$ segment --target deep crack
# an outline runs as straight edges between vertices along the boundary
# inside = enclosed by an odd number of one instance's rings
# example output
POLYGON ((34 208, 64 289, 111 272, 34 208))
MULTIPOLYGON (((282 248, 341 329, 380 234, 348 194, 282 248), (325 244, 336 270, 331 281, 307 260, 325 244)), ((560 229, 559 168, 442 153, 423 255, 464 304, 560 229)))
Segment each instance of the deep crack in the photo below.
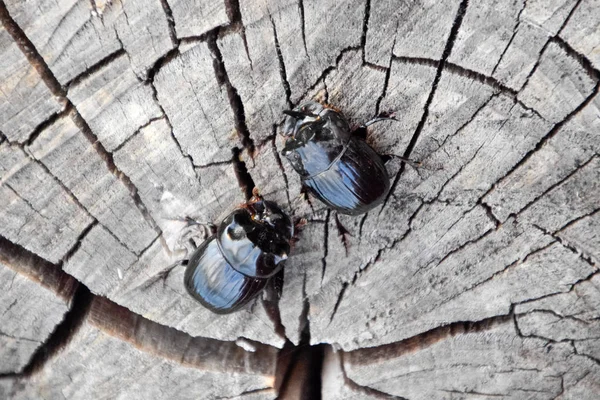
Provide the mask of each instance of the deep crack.
MULTIPOLYGON (((407 147, 403 155, 403 157, 408 159, 419 138, 421 132, 429 115, 429 108, 432 102, 446 62, 450 55, 468 5, 468 0, 462 0, 457 12, 456 16, 443 52, 441 61, 438 66, 435 77, 433 81, 431 90, 425 103, 423 114, 407 147)), ((395 177, 393 182, 381 208, 383 210, 386 206, 399 181, 401 176, 405 169, 405 163, 403 162, 395 177)))

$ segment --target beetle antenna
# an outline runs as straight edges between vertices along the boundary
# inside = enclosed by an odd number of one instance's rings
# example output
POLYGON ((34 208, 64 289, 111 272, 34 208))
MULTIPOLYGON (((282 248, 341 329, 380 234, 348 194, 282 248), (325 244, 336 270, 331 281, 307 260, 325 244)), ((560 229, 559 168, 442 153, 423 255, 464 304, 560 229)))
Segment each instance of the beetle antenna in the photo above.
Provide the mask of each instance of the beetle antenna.
POLYGON ((307 115, 296 111, 288 110, 284 110, 283 113, 287 115, 297 119, 301 119, 305 117, 307 115))
POLYGON ((161 279, 163 282, 163 286, 166 285, 166 281, 169 275, 175 267, 183 266, 187 266, 189 259, 182 259, 170 265, 146 281, 143 287, 147 289, 161 279))

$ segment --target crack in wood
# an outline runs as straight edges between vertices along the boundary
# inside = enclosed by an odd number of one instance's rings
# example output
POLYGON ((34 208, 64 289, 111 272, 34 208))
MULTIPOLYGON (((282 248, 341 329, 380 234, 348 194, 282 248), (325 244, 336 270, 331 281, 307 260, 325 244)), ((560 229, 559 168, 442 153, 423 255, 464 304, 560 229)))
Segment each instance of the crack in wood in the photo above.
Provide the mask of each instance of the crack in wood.
POLYGON ((117 168, 114 163, 112 153, 107 151, 68 97, 66 90, 59 82, 33 44, 9 14, 4 2, 0 2, 0 20, 7 31, 11 36, 30 63, 37 71, 46 85, 50 90, 58 99, 60 103, 72 110, 70 115, 72 120, 91 144, 105 164, 110 172, 120 181, 124 184, 133 199, 134 203, 144 218, 153 228, 158 234, 162 233, 156 222, 147 210, 130 178, 117 168))
MULTIPOLYGON (((579 171, 586 166, 592 162, 598 155, 594 154, 588 159, 579 165, 568 174, 564 177, 555 183, 550 186, 543 192, 537 196, 523 207, 517 213, 513 213, 508 216, 517 217, 524 213, 528 209, 541 199, 547 194, 567 181, 579 171)), ((509 175, 507 174, 497 183, 499 183, 509 175)), ((557 232, 565 228, 563 227, 558 230, 557 232)), ((537 145, 534 150, 538 149, 537 145)), ((539 147, 542 148, 541 144, 539 147)), ((511 170, 509 174, 512 172, 511 170)), ((544 138, 541 139, 544 140, 544 138)))
MULTIPOLYGON (((392 63, 394 59, 393 50, 396 44, 397 36, 398 22, 396 25, 395 33, 392 45, 390 52, 390 59, 387 67, 385 70, 385 75, 383 87, 381 95, 378 98, 376 102, 375 115, 379 115, 381 112, 380 108, 381 104, 387 93, 387 91, 391 74, 392 67, 392 63)), ((363 51, 363 64, 365 64, 365 51, 366 35, 365 37, 365 42, 362 43, 363 51)), ((370 5, 370 0, 367 0, 369 3, 370 5)))
MULTIPOLYGON (((300 337, 301 339, 304 336, 310 338, 310 328, 309 326, 310 322, 308 317, 310 309, 310 302, 306 292, 307 275, 305 271, 303 278, 302 291, 302 297, 303 305, 302 310, 299 317, 299 326, 298 324, 300 337)), ((308 339, 309 344, 311 339, 308 339)))
POLYGON ((429 347, 444 340, 463 334, 484 332, 496 326, 505 324, 514 318, 510 312, 509 314, 490 317, 477 321, 457 321, 441 326, 432 329, 406 339, 396 342, 373 347, 361 348, 343 353, 346 355, 352 356, 356 363, 362 365, 376 364, 381 361, 399 357, 406 354, 411 354, 429 347))
POLYGON ((507 51, 510 47, 519 29, 521 22, 521 16, 527 5, 527 0, 524 0, 521 8, 517 15, 515 26, 513 28, 513 32, 510 39, 504 49, 494 67, 490 75, 493 76, 496 70, 500 64, 503 58, 507 51))
POLYGON ((276 133, 277 125, 273 125, 273 130, 274 134, 271 140, 271 144, 273 153, 276 163, 282 174, 282 177, 284 181, 286 192, 286 196, 288 204, 288 209, 292 211, 292 204, 289 187, 289 183, 287 175, 281 158, 276 145, 276 133))
MULTIPOLYGON (((62 267, 75 253, 81 246, 82 242, 90 231, 97 225, 99 225, 98 221, 94 219, 92 223, 88 225, 85 229, 81 231, 76 240, 74 245, 67 251, 61 259, 58 265, 62 268, 62 267)), ((120 242, 118 242, 122 245, 127 248, 125 245, 120 242)), ((117 240, 118 240, 113 234, 112 236, 117 240)), ((110 231, 104 227, 109 233, 110 231)))
POLYGON ((321 260, 322 265, 321 280, 321 284, 322 284, 325 276, 327 264, 327 258, 329 250, 329 226, 331 211, 331 209, 327 209, 324 228, 324 235, 323 252, 323 256, 321 260))
MULTIPOLYGON (((454 295, 446 299, 445 302, 446 303, 450 302, 465 293, 473 290, 495 279, 499 276, 503 274, 507 271, 520 264, 525 262, 529 256, 536 254, 545 250, 557 242, 554 240, 546 245, 532 251, 526 255, 522 258, 517 259, 511 263, 505 266, 487 278, 468 287, 464 288, 461 292, 454 295)), ((485 234, 486 235, 492 232, 495 232, 492 230, 485 234)), ((476 241, 478 241, 479 237, 476 241)))
MULTIPOLYGON (((413 277, 422 271, 438 266, 454 254, 455 254, 473 244, 475 244, 486 238, 490 235, 497 231, 500 225, 496 225, 495 229, 489 229, 482 234, 478 237, 467 241, 463 243, 457 247, 451 250, 447 253, 438 261, 433 261, 429 264, 417 269, 413 274, 413 277)), ((471 209, 465 212, 463 216, 472 211, 476 206, 471 209)), ((459 218, 453 226, 461 220, 459 218)), ((464 292, 464 291, 456 295, 458 296, 464 292)), ((470 288, 465 290, 466 291, 470 290, 470 288)))
POLYGON ((3 0, 0 0, 0 21, 6 30, 10 35, 18 46, 21 51, 40 76, 46 85, 62 106, 68 105, 68 101, 65 90, 54 76, 43 58, 39 53, 33 44, 10 15, 3 0))
POLYGON ((253 196, 252 192, 255 187, 255 184, 246 166, 245 162, 241 160, 240 156, 241 152, 239 148, 235 147, 232 150, 232 160, 234 168, 234 172, 239 185, 247 201, 253 196))
POLYGON ((364 225, 369 215, 369 211, 362 216, 362 217, 359 223, 358 237, 359 243, 359 244, 362 242, 363 230, 364 225))
MULTIPOLYGON (((554 36, 548 38, 548 39, 540 51, 538 58, 532 69, 531 69, 524 82, 519 90, 519 92, 523 90, 527 85, 530 79, 536 71, 546 50, 550 44, 554 41, 558 39, 562 40, 559 35, 562 31, 567 25, 576 10, 579 6, 582 0, 577 0, 577 2, 573 8, 572 8, 567 17, 557 32, 554 36)), ((584 56, 583 59, 587 60, 584 56)))
POLYGON ((350 388, 357 392, 361 393, 371 398, 383 399, 392 400, 409 400, 404 397, 391 395, 391 394, 383 392, 367 386, 360 385, 353 380, 349 378, 345 370, 344 359, 344 352, 340 352, 339 362, 345 384, 350 388))
POLYGON ((270 280, 262 298, 261 297, 261 302, 269 319, 273 324, 275 333, 285 340, 287 340, 286 330, 285 326, 282 322, 281 313, 279 305, 284 279, 284 268, 272 278, 270 280))
POLYGON ((596 69, 588 58, 584 55, 578 52, 567 42, 560 37, 561 36, 556 35, 549 40, 554 43, 555 43, 562 49, 570 56, 578 61, 579 63, 592 79, 596 80, 600 80, 600 70, 596 69))
POLYGON ((220 85, 224 85, 226 89, 233 114, 235 127, 242 146, 249 152, 250 156, 253 156, 255 151, 255 145, 246 124, 244 106, 236 88, 230 82, 225 66, 222 55, 216 41, 218 33, 218 28, 216 33, 208 36, 206 42, 210 51, 213 56, 213 66, 215 71, 215 75, 220 85))
MULTIPOLYGON (((313 92, 322 81, 325 85, 325 80, 330 73, 338 68, 340 62, 344 55, 349 52, 354 51, 361 50, 361 46, 352 46, 342 49, 336 58, 334 66, 330 66, 324 69, 320 76, 315 80, 313 84, 297 98, 302 99, 306 97, 308 93, 313 92)), ((298 105, 298 103, 292 103, 292 107, 298 105)), ((329 99, 326 97, 326 101, 329 99)))
POLYGON ((290 342, 281 350, 279 358, 281 362, 279 374, 280 378, 276 386, 278 393, 277 399, 285 400, 298 399, 321 400, 321 375, 326 345, 321 345, 311 346, 302 342, 299 346, 293 346, 290 342))
MULTIPOLYGON (((19 337, 8 334, 0 330, 0 336, 3 337, 19 341, 24 341, 28 342, 37 343, 41 344, 42 342, 38 340, 24 337, 19 337)), ((16 302, 12 304, 16 304, 16 302)))
POLYGON ((339 218, 337 211, 334 216, 335 223, 338 233, 338 238, 340 238, 342 244, 345 250, 345 254, 347 258, 349 254, 349 249, 350 245, 349 241, 348 236, 352 236, 348 230, 340 221, 339 218))
POLYGON ((555 235, 567 229, 581 220, 585 218, 590 217, 599 212, 600 208, 596 209, 595 209, 588 213, 582 215, 568 222, 564 225, 556 230, 554 233, 555 235))
POLYGON ((290 85, 287 78, 287 74, 285 64, 281 50, 276 27, 273 17, 269 14, 270 21, 272 26, 274 39, 275 48, 279 66, 279 70, 283 87, 285 92, 286 97, 286 101, 290 109, 292 108, 291 95, 291 90, 290 85))
POLYGON ((0 261, 9 268, 48 289, 64 300, 70 301, 78 284, 76 279, 65 273, 61 268, 61 263, 54 264, 34 253, 27 250, 21 246, 10 241, 2 236, 0 236, 0 261))
POLYGON ((557 242, 567 249, 578 255, 581 259, 596 269, 596 265, 591 257, 585 255, 585 253, 569 243, 568 243, 561 237, 556 235, 561 229, 554 232, 550 232, 544 228, 536 224, 532 224, 533 227, 552 237, 557 242))
MULTIPOLYGON (((365 0, 365 5, 361 37, 360 42, 360 46, 362 50, 362 58, 363 66, 365 63, 365 54, 366 40, 370 15, 371 4, 371 0, 365 0)), ((393 50, 394 45, 392 45, 393 50)), ((395 42, 395 36, 394 39, 395 42)))
MULTIPOLYGON (((178 148, 182 157, 187 158, 192 166, 197 180, 201 180, 200 179, 195 168, 199 166, 195 164, 191 155, 186 153, 183 149, 180 142, 175 135, 173 126, 168 115, 164 109, 158 98, 158 93, 156 88, 154 84, 154 75, 151 80, 148 81, 148 85, 149 85, 152 91, 152 95, 154 100, 156 104, 159 108, 163 116, 159 118, 151 118, 146 124, 142 126, 129 138, 119 146, 119 148, 124 146, 129 140, 138 134, 141 130, 150 125, 155 121, 162 119, 164 119, 169 129, 171 137, 178 148)), ((115 148, 115 152, 117 151, 115 148)))
POLYGON ((246 33, 246 29, 243 23, 239 2, 239 0, 225 0, 225 6, 228 17, 230 21, 231 26, 239 26, 240 32, 244 46, 245 52, 250 65, 250 69, 253 70, 253 62, 250 53, 246 33))
MULTIPOLYGON (((523 165, 552 138, 560 131, 562 127, 572 119, 583 109, 590 103, 591 103, 600 90, 600 81, 598 81, 591 93, 583 102, 572 111, 562 120, 553 125, 549 132, 541 138, 535 146, 529 151, 505 174, 496 181, 481 198, 482 199, 498 186, 502 184, 507 179, 517 170, 523 165)), ((544 195, 549 190, 546 190, 543 194, 537 197, 518 212, 517 215, 519 214, 544 195)), ((594 155, 586 163, 595 157, 594 155)), ((581 164, 577 169, 581 168, 581 164)), ((556 184, 551 187, 552 189, 556 184)))
POLYGON ((75 87, 95 73, 108 66, 118 58, 124 55, 129 56, 121 43, 121 48, 109 54, 94 64, 90 66, 84 71, 78 75, 73 78, 64 85, 67 92, 72 88, 75 87))
POLYGON ((265 388, 261 388, 245 391, 239 394, 232 397, 231 396, 223 397, 217 397, 213 400, 239 400, 243 398, 244 396, 259 395, 264 393, 266 396, 274 394, 273 393, 273 388, 269 387, 263 387, 265 388))
POLYGON ((165 14, 169 30, 169 36, 173 45, 176 47, 179 45, 179 41, 177 37, 175 23, 172 10, 167 0, 160 0, 161 5, 165 14))
POLYGON ((32 144, 39 135, 47 128, 52 125, 57 121, 62 118, 70 114, 72 108, 67 104, 62 110, 58 112, 53 114, 48 118, 35 127, 32 132, 28 139, 22 144, 25 146, 21 147, 24 149, 32 144))
POLYGON ((328 322, 327 327, 331 324, 335 316, 343 298, 346 290, 349 284, 348 282, 344 282, 339 292, 338 297, 331 314, 328 322))
POLYGON ((301 23, 302 37, 303 45, 306 57, 310 60, 310 56, 308 51, 307 48, 306 40, 305 27, 306 29, 305 20, 305 14, 304 1, 302 0, 298 0, 298 4, 300 16, 301 23))
MULTIPOLYGON (((35 158, 31 152, 27 150, 26 144, 10 144, 8 145, 20 148, 23 153, 34 163, 44 170, 52 179, 66 194, 70 199, 74 203, 92 219, 92 222, 81 232, 76 241, 89 231, 97 222, 94 216, 89 212, 88 208, 83 205, 67 186, 52 173, 46 165, 39 160, 35 158)), ((37 213, 39 213, 34 206, 29 200, 23 197, 7 183, 0 180, 0 184, 6 185, 9 189, 13 191, 15 195, 21 199, 33 210, 37 213)), ((63 257, 63 260, 70 252, 69 250, 63 257)), ((56 118, 50 118, 53 123, 56 118)), ((49 125, 51 125, 50 121, 49 125)))
MULTIPOLYGON (((547 309, 531 309, 524 313, 517 313, 517 315, 523 315, 533 313, 549 314, 556 317, 560 319, 566 319, 582 323, 588 325, 593 321, 581 319, 571 315, 563 315, 553 310, 547 309)), ((600 335, 596 337, 588 337, 584 340, 591 339, 600 339, 600 335)))
MULTIPOLYGON (((484 202, 483 199, 485 196, 484 194, 477 202, 476 204, 482 206, 484 209, 489 219, 496 225, 496 229, 500 228, 501 223, 493 213, 491 206, 484 202)), ((492 185, 493 186, 489 189, 491 190, 495 187, 492 185)))
POLYGON ((60 352, 71 340, 82 326, 89 311, 94 297, 85 285, 79 284, 73 296, 70 308, 65 315, 61 323, 57 325, 46 341, 35 351, 29 362, 20 373, 15 375, 16 378, 28 378, 41 370, 44 366, 46 362, 60 352))
MULTIPOLYGON (((462 0, 460 4, 456 15, 438 67, 427 99, 425 103, 423 114, 405 151, 403 157, 408 159, 418 140, 429 114, 429 108, 432 102, 445 65, 450 55, 468 6, 468 0, 462 0)), ((402 162, 399 170, 396 174, 381 208, 382 211, 387 205, 391 195, 395 190, 400 178, 406 167, 406 163, 402 162)))

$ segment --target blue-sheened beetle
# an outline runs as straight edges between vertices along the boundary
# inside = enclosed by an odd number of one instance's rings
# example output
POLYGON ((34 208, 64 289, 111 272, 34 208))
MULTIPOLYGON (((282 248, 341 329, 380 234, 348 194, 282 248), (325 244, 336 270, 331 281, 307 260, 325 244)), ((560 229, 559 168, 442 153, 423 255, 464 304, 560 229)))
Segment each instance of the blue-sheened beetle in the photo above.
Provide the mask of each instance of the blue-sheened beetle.
POLYGON ((184 279, 184 284, 189 294, 210 310, 219 314, 231 313, 241 308, 258 295, 265 287, 271 277, 281 270, 284 260, 288 257, 294 233, 294 226, 289 216, 275 203, 264 199, 254 190, 254 196, 246 203, 226 217, 218 227, 216 233, 204 241, 192 254, 187 264, 184 279))
MULTIPOLYGON (((353 215, 363 214, 382 203, 390 188, 390 180, 382 158, 363 140, 353 133, 347 120, 341 113, 330 107, 313 101, 302 104, 290 111, 284 111, 287 116, 283 129, 283 134, 287 139, 282 153, 301 177, 304 186, 315 196, 330 207, 341 213, 353 215)), ((386 118, 376 118, 363 126, 364 129, 370 124, 386 118)))

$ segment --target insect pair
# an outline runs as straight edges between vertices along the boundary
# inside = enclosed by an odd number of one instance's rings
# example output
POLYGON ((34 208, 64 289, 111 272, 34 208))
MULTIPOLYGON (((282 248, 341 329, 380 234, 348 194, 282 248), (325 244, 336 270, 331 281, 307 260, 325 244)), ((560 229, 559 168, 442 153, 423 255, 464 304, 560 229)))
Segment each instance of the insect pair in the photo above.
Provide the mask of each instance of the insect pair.
MULTIPOLYGON (((216 313, 223 314, 238 310, 254 298, 264 289, 270 278, 280 271, 289 254, 294 234, 294 223, 276 203, 265 200, 255 190, 251 199, 224 219, 214 234, 193 252, 187 264, 184 281, 187 291, 204 306, 216 313)), ((382 158, 363 140, 351 130, 348 122, 340 112, 316 102, 308 102, 290 111, 284 111, 287 116, 283 129, 286 143, 282 153, 301 177, 303 184, 312 194, 330 207, 342 213, 356 215, 364 213, 382 203, 390 187, 390 180, 382 158)), ((368 125, 390 117, 379 117, 358 128, 364 131, 368 125)))

